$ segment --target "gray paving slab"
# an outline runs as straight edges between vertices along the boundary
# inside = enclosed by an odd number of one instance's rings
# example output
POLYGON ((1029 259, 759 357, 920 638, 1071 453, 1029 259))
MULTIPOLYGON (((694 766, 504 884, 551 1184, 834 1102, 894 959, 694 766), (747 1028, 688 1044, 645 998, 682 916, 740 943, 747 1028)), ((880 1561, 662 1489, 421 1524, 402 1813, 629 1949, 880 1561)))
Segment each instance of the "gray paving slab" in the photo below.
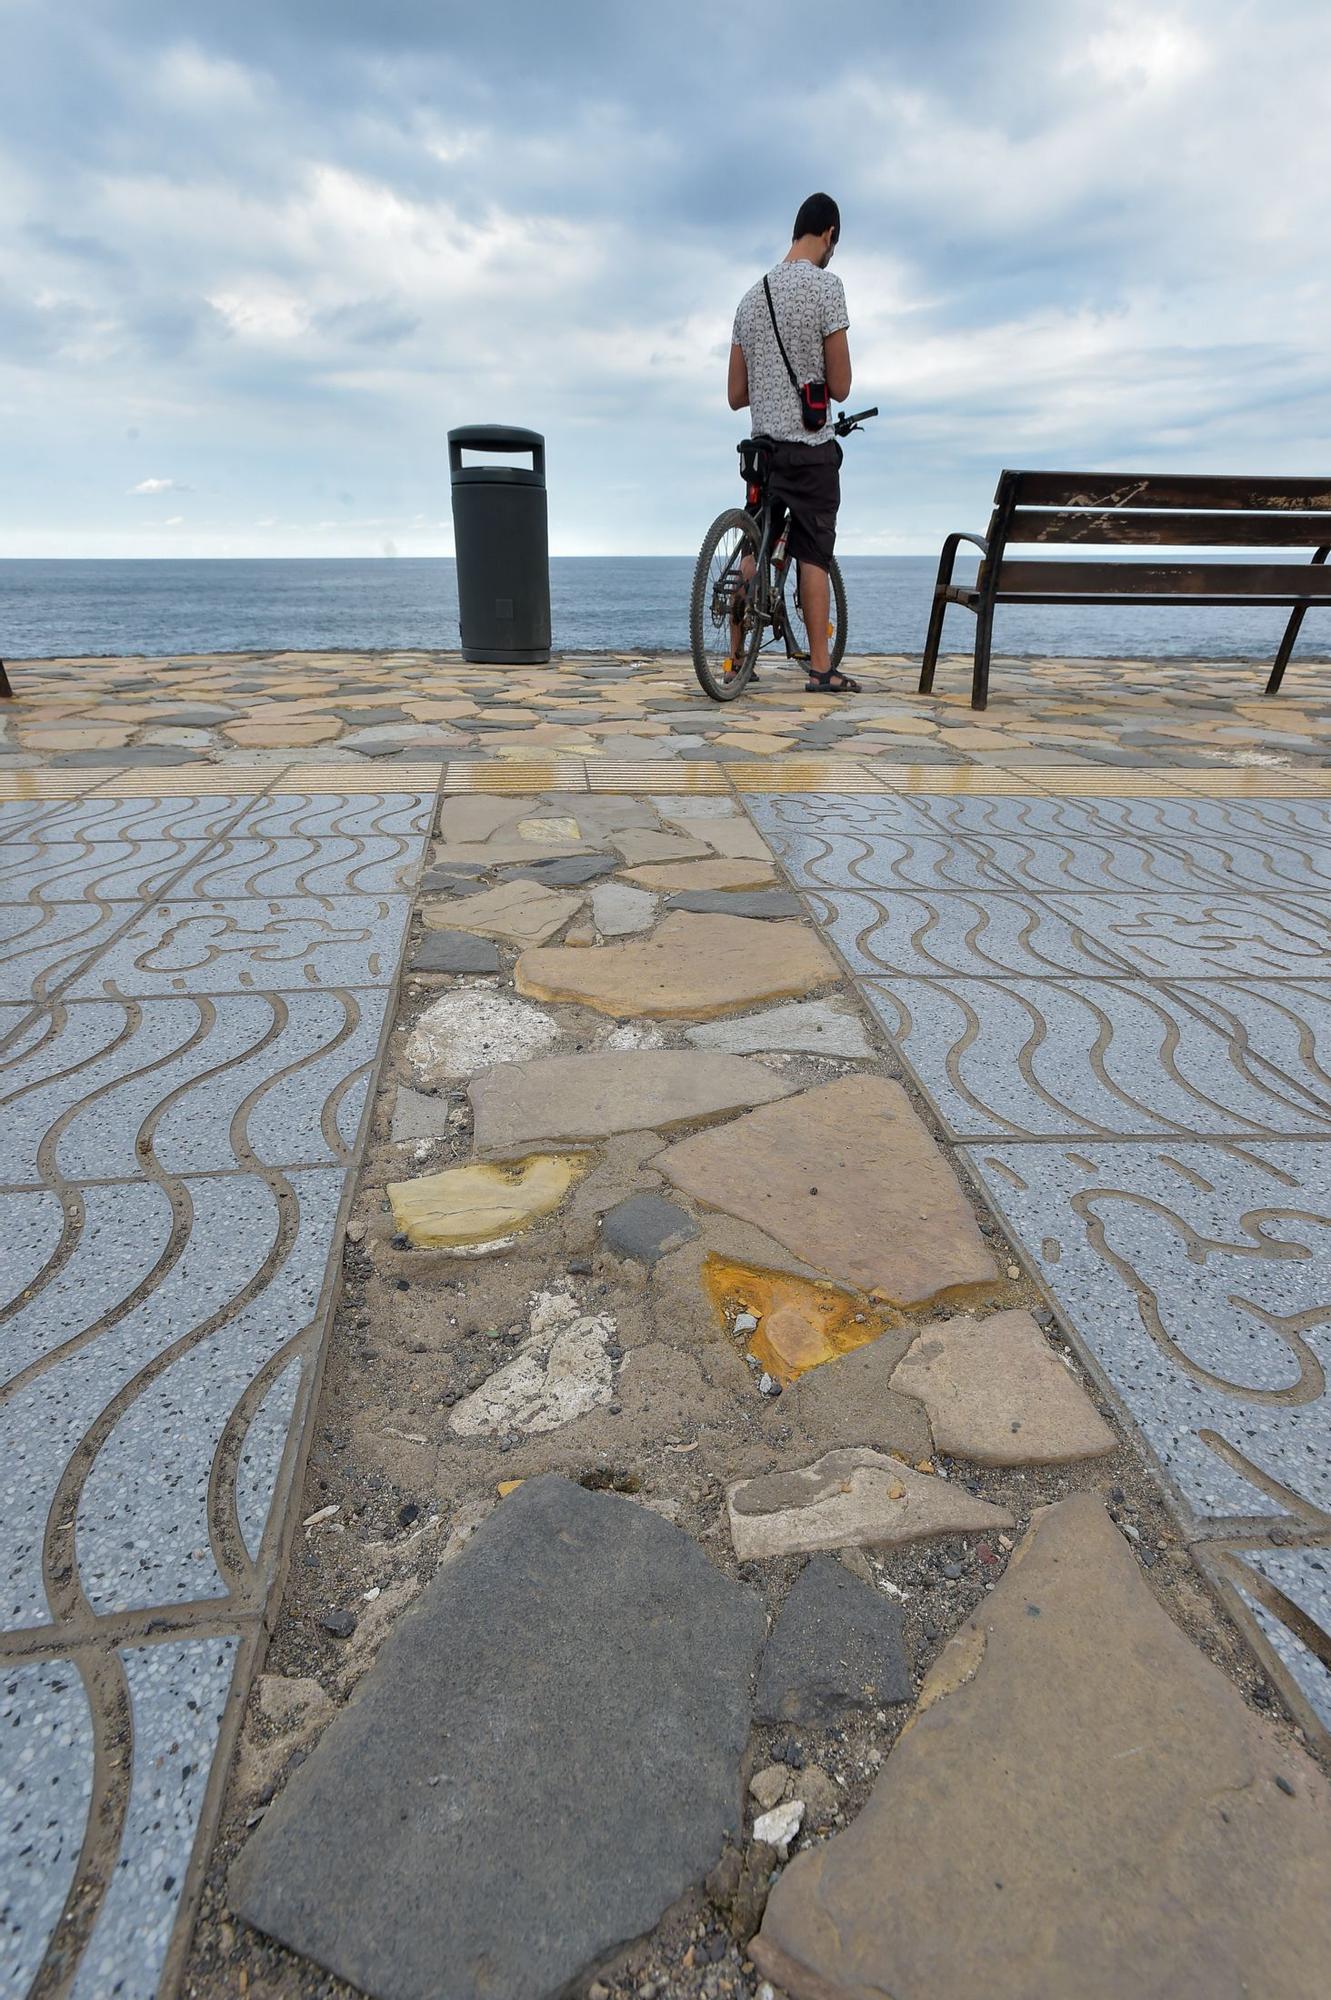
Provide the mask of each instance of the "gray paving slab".
POLYGON ((760 1600, 714 1568, 690 1536, 633 1501, 551 1477, 529 1480, 493 1512, 457 1559, 444 1567, 393 1631, 357 1693, 283 1789, 230 1872, 229 1897, 242 1917, 381 1999, 552 2000, 609 1951, 646 1931, 714 1863, 741 1823, 740 1761, 749 1730, 751 1681, 766 1624, 760 1600))
POLYGON ((848 1571, 836 1556, 813 1556, 801 1570, 779 1614, 765 1650, 755 1697, 755 1718, 760 1721, 835 1726, 853 1712, 909 1701, 914 1695, 914 1683, 905 1647, 901 1610, 848 1571))
POLYGON ((292 1421, 303 1372, 303 1362, 298 1355, 284 1366, 261 1400, 245 1432, 236 1473, 235 1489, 237 1521, 251 1561, 258 1563, 263 1536, 271 1513, 279 1469, 292 1421))
POLYGON ((386 792, 382 794, 307 795, 278 792, 252 803, 230 830, 236 838, 310 838, 321 841, 350 837, 359 840, 391 838, 404 842, 404 852, 415 847, 420 836, 428 833, 434 810, 434 793, 386 792))
POLYGON ((1318 975, 1331 958, 1331 898, 1310 896, 1279 902, 1271 896, 1212 893, 1205 896, 1108 894, 1095 896, 1045 892, 1040 899, 1047 908, 1077 926, 1082 935, 1123 956, 1132 968, 1148 976, 1204 977, 1233 975, 1253 978, 1318 975))
POLYGON ((1183 1132, 1229 1134, 1318 1134, 1326 1131, 1327 1109, 1309 1092, 1255 1062, 1244 1044, 1198 1018, 1181 993, 1123 980, 921 980, 864 979, 862 989, 953 1133, 967 1137, 1183 1132))
POLYGON ((92 1722, 81 1678, 69 1661, 59 1660, 10 1664, 0 1677, 0 1846, 4 1852, 3 1914, 0 1918, 0 1993, 25 1995, 38 1971, 74 1876, 92 1797, 94 1746, 92 1722))
POLYGON ((1043 906, 1035 897, 993 891, 936 893, 806 890, 807 904, 831 935, 853 973, 901 972, 915 975, 948 974, 971 976, 1008 972, 1045 977, 1121 974, 1129 969, 1127 960, 1092 938, 1080 924, 1076 910, 1064 915, 1043 906))
POLYGON ((969 846, 918 828, 896 833, 876 829, 866 817, 854 828, 825 825, 816 832, 784 827, 763 827, 773 849, 799 886, 898 888, 929 890, 1013 888, 1012 876, 994 864, 979 846, 969 846))
POLYGON ((1250 1610, 1276 1654, 1324 1727, 1331 1729, 1331 1670, 1326 1663, 1331 1654, 1331 1551, 1325 1545, 1308 1548, 1252 1548, 1242 1551, 1239 1559, 1246 1568, 1275 1587, 1280 1596, 1321 1638, 1317 1653, 1261 1598, 1239 1585, 1250 1610))
POLYGON ((70 998, 94 998, 106 994, 136 997, 182 993, 306 990, 310 987, 389 985, 394 975, 410 906, 409 898, 342 896, 324 899, 297 897, 157 905, 148 910, 67 990, 70 998))
POLYGON ((209 839, 226 832, 247 807, 257 802, 255 793, 238 790, 235 794, 202 796, 189 794, 148 799, 103 797, 64 802, 42 825, 43 838, 51 840, 71 839, 95 844, 107 841, 162 839, 185 840, 209 839))
POLYGON ((1319 1141, 1245 1142, 1240 1146, 1179 1139, 1165 1146, 1086 1140, 1066 1148, 1004 1143, 967 1147, 969 1160, 1194 1513, 1200 1519, 1288 1514, 1271 1483, 1331 1510, 1331 1417, 1315 1352, 1315 1327, 1331 1316, 1331 1146, 1319 1141), (1220 1452, 1205 1443, 1204 1432, 1222 1440, 1220 1452), (1248 1461, 1250 1474, 1234 1470, 1236 1460, 1248 1461))
POLYGON ((56 1010, 55 1032, 8 1065, 0 1080, 0 1182, 19 1185, 44 1179, 39 1153, 51 1134, 46 1168, 75 1181, 140 1176, 152 1165, 171 1173, 225 1170, 254 1164, 290 1166, 340 1161, 354 1140, 363 1099, 364 1074, 377 1049, 385 1002, 382 988, 354 993, 231 994, 212 1001, 187 999, 77 1001, 56 1010))
POLYGON ((120 1656, 128 1686, 133 1728, 133 1766, 128 1809, 116 1860, 92 1933, 70 1987, 71 2000, 155 2000, 198 1824, 223 1712, 234 1673, 237 1643, 234 1638, 196 1638, 122 1650, 120 1656))
POLYGON ((45 1679, 7 1677, 2 1696, 23 1705, 0 1747, 65 1787, 12 1864, 8 1840, 0 1867, 0 1902, 23 1921, 0 1929, 0 1984, 28 1984, 68 1893, 97 1916, 67 1990, 79 1999, 156 1994, 188 1872, 239 1637, 201 1634, 196 1611, 244 1590, 237 1608, 254 1618, 254 1576, 301 1398, 304 1358, 316 1353, 326 1276, 336 1252, 335 1227, 410 906, 396 890, 420 866, 433 795, 262 798, 240 791, 230 798, 69 801, 19 823, 6 851, 10 890, 44 900, 0 905, 0 1223, 7 1249, 0 1275, 0 1609, 7 1632, 37 1632, 62 1652, 45 1679), (76 1660, 101 1617, 147 1613, 161 1643, 121 1649, 133 1720, 128 1806, 118 1847, 97 1831, 119 1823, 114 1804, 87 1796, 97 1773, 76 1660), (185 866, 195 886, 235 885, 230 897, 159 900, 185 866), (82 999, 44 1001, 82 971, 82 999))
POLYGON ((90 846, 72 842, 6 841, 0 852, 0 903, 134 902, 161 894, 186 864, 207 852, 208 842, 153 839, 141 841, 109 841, 90 846))
POLYGON ((133 906, 72 902, 53 905, 31 904, 0 905, 0 1000, 21 1001, 43 998, 79 968, 97 950, 105 946, 132 914, 133 906))
POLYGON ((409 893, 419 866, 419 855, 406 840, 384 835, 305 835, 229 838, 211 846, 205 859, 193 859, 166 894, 170 902, 224 900, 247 896, 274 897, 305 896, 334 897, 350 894, 373 896, 409 893))
MULTIPOLYGON (((342 1175, 331 1171, 293 1171, 287 1179, 299 1205, 298 1225, 274 1270, 265 1266, 263 1287, 150 1380, 137 1379, 137 1393, 102 1444, 84 1484, 77 1515, 76 1555, 80 1587, 99 1616, 126 1609, 179 1603, 226 1593, 209 1546, 208 1495, 224 1431, 253 1377, 290 1341, 312 1324, 331 1249, 342 1175), (164 1458, 162 1440, 172 1445, 164 1458)), ((178 1348, 189 1329, 177 1322, 171 1348, 178 1348)), ((222 1303, 214 1296, 210 1321, 222 1303)))
POLYGON ((1331 1113, 1331 979, 1263 983, 1232 981, 1174 983, 1171 990, 1261 1063, 1270 1065, 1331 1113))

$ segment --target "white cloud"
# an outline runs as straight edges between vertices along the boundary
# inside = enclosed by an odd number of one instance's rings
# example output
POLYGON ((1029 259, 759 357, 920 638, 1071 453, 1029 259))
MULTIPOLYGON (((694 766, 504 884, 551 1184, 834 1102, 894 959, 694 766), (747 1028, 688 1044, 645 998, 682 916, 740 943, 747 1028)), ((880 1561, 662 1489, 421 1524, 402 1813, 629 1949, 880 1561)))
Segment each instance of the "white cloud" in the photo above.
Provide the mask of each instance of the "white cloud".
POLYGON ((171 478, 148 477, 127 489, 130 496, 151 496, 169 492, 183 492, 192 490, 186 485, 171 478))

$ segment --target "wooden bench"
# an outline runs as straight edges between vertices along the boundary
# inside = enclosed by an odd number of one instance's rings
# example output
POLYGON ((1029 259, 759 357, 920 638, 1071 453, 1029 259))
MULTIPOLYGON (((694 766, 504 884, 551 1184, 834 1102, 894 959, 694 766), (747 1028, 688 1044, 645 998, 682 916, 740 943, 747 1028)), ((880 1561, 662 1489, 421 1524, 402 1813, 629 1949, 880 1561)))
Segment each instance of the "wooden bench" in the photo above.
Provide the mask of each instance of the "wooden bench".
POLYGON ((958 603, 977 615, 971 708, 986 708, 994 608, 999 604, 1140 605, 1291 606, 1291 613, 1264 691, 1276 693, 1309 603, 1331 603, 1331 569, 1323 568, 1331 548, 1331 480, 1307 477, 1273 478, 1107 474, 1004 470, 1000 476, 987 535, 951 534, 943 543, 918 690, 931 691, 946 607, 958 603), (1310 565, 1257 559, 1170 562, 1012 558, 1012 548, 1053 545, 1240 550, 1313 549, 1310 565), (965 541, 981 550, 981 564, 973 586, 951 582, 958 548, 965 541))

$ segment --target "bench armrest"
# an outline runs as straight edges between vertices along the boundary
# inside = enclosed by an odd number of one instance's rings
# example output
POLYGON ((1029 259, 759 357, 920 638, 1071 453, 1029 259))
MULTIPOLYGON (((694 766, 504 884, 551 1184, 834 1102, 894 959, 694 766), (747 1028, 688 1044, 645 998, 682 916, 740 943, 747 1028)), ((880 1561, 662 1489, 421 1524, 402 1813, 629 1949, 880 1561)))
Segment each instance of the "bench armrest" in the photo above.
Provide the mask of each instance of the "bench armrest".
POLYGON ((972 544, 980 550, 983 557, 988 558, 989 545, 984 537, 965 532, 956 532, 949 535, 943 544, 936 583, 936 590, 940 590, 950 584, 959 544, 965 542, 972 544))

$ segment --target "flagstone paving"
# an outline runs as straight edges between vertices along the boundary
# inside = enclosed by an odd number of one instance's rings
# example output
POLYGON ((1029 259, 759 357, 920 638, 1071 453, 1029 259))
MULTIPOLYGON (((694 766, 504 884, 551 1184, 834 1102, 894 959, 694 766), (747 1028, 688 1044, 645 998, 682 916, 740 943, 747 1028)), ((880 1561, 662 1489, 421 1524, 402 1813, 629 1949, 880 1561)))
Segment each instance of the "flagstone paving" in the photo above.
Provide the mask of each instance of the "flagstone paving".
MULTIPOLYGON (((994 1770, 1003 1807, 1048 1833, 1019 1880, 1059 1883, 1067 1813, 1106 1829, 1098 1850, 1155 1875, 1150 1799, 1104 1699, 1082 1731, 1107 1775, 1091 1808, 1040 1745, 1045 1695, 1081 1717, 1076 1638, 1134 1709, 1139 1634, 1164 1703, 1210 1673, 1231 1707, 1188 1755, 1198 1796, 1225 1794, 1244 1727, 1284 1759, 1243 1806, 1252 1842, 1283 1857, 1293 1787, 1307 1907, 1326 1859, 1322 1794, 1271 1683, 1309 1733, 1326 1716, 1331 1602, 1323 1350, 1331 1018, 1319 975, 1331 914, 1323 672, 1300 664, 1275 704, 1243 664, 1003 663, 982 721, 951 666, 940 697, 915 696, 909 662, 867 662, 865 695, 830 707, 775 674, 738 716, 700 703, 679 660, 568 661, 496 675, 440 654, 20 665, 0 767, 0 1142, 9 1228, 0 1450, 0 1577, 7 1583, 0 1824, 23 1865, 0 1899, 0 1987, 310 2000, 325 1988, 273 1898, 298 1862, 301 1942, 383 1993, 436 1990, 442 1948, 463 1991, 752 2000, 764 1951, 797 1993, 903 1988, 900 1844, 867 1800, 918 1757, 931 1835, 910 1858, 922 1882, 944 1856, 948 1922, 923 1905, 930 2000, 970 2000, 986 1944, 1018 1970, 1040 1919, 1015 1897, 998 1945, 971 1829, 949 1830, 950 1753, 929 1725, 976 1690, 981 1726, 955 1732, 961 1798, 994 1770), (414 1601, 431 1579, 478 1612, 441 1681, 434 1628, 421 1621, 427 1672, 402 1701, 414 1601), (1075 1633, 1029 1594, 1054 1501, 1074 1506, 1075 1633), (665 1707, 735 1693, 709 1773, 662 1741, 665 1707), (711 1616, 736 1578, 775 1631, 746 1751, 755 1652, 711 1616), (350 1749, 348 1697, 368 1669, 406 1775, 350 1749), (837 1950, 796 1886, 865 1828, 838 1882, 837 1950), (563 1705, 558 1729, 487 1734, 500 1690, 563 1705), (588 1568, 579 1501, 635 1524, 588 1568), (498 1548, 515 1639, 499 1637, 480 1529, 498 1548), (448 1705, 465 1683, 485 1693, 485 1727, 448 1705), (561 1785, 581 1768, 596 1785, 573 1812, 561 1785), (632 1719, 607 1758, 605 1716, 632 1719)), ((1092 1873, 1076 1907, 1128 1964, 1165 1965, 1180 1991, 1212 1941, 1092 1873)), ((1303 1909, 1265 1924, 1259 1871, 1243 1866, 1223 1918, 1284 2000, 1326 1944, 1303 1909)))

